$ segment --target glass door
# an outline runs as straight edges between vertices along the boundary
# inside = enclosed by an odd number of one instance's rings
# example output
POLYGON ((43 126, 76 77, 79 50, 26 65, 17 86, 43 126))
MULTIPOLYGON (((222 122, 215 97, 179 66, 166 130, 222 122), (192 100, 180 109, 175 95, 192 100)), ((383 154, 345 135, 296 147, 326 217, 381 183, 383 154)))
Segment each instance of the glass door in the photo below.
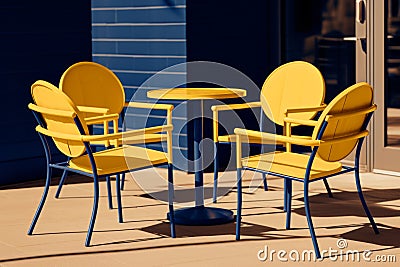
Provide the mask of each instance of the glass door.
POLYGON ((373 156, 373 168, 375 172, 386 173, 400 175, 400 0, 383 0, 381 1, 373 1, 371 5, 373 12, 371 15, 373 22, 371 29, 373 36, 370 41, 372 47, 373 53, 370 58, 370 64, 371 81, 375 89, 375 99, 378 106, 378 109, 374 116, 373 137, 374 135, 373 156))
POLYGON ((321 72, 325 78, 326 86, 326 101, 327 103, 341 91, 355 82, 356 78, 356 38, 356 27, 355 22, 356 4, 355 0, 323 0, 319 1, 311 0, 286 0, 284 7, 284 19, 283 53, 283 63, 296 60, 302 60, 307 61, 315 65, 321 72))
MULTIPOLYGON (((357 82, 365 81, 371 84, 374 89, 375 102, 378 108, 369 127, 371 133, 365 142, 361 156, 361 169, 390 174, 400 175, 400 0, 323 0, 319 1, 311 0, 284 0, 281 7, 283 20, 281 28, 285 34, 282 38, 281 52, 282 56, 282 63, 295 60, 303 60, 311 62, 319 68, 326 81, 326 103, 347 87, 357 82)), ((352 155, 347 160, 352 161, 352 155)))
MULTIPOLYGON (((363 0, 291 0, 281 1, 282 18, 281 27, 283 33, 281 51, 283 63, 296 60, 304 60, 313 64, 320 70, 324 77, 326 85, 326 93, 325 102, 329 103, 335 96, 348 87, 359 81, 367 81, 367 33, 368 15, 367 2, 363 0)), ((362 169, 367 169, 371 162, 368 146, 371 142, 367 142, 362 151, 360 164, 362 169)), ((298 134, 305 134, 307 130, 297 126, 293 131, 304 131, 298 134)), ((353 162, 353 154, 347 160, 353 162)))

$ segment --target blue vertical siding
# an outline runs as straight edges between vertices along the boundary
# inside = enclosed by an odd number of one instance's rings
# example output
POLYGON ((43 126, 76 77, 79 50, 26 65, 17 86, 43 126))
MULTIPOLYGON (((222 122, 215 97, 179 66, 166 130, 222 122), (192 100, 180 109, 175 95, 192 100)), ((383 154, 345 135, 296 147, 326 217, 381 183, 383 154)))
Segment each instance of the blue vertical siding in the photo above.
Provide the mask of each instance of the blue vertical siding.
MULTIPOLYGON (((126 95, 126 100, 131 100, 147 102, 155 102, 146 96, 148 90, 186 84, 186 68, 162 74, 161 80, 143 85, 147 80, 160 71, 171 66, 186 62, 186 0, 100 0, 92 2, 92 40, 93 60, 111 69, 120 79, 125 89, 126 95)), ((173 123, 175 127, 173 134, 174 155, 187 155, 187 129, 186 125, 187 107, 181 108, 173 112, 173 123)), ((159 111, 135 110, 130 109, 125 119, 131 125, 139 127, 155 125, 163 122, 165 113, 159 111)), ((164 103, 181 104, 176 101, 160 101, 164 103)), ((161 148, 160 144, 154 144, 151 148, 161 148)), ((175 157, 176 160, 185 160, 180 157, 175 157)))

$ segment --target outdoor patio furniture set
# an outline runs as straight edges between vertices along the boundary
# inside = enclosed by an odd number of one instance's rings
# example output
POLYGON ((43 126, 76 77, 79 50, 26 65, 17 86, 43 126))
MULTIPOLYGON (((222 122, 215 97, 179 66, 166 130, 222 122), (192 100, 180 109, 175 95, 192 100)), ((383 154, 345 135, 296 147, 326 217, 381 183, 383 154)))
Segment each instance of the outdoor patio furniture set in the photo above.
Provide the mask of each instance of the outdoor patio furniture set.
MULTIPOLYGON (((223 143, 235 144, 236 150, 237 184, 236 240, 240 240, 242 213, 242 170, 249 170, 262 173, 264 189, 268 190, 267 175, 282 177, 284 182, 284 210, 286 214, 286 228, 290 229, 291 216, 292 182, 301 182, 304 186, 304 207, 312 241, 317 258, 321 257, 312 220, 309 199, 309 187, 312 182, 323 181, 329 196, 333 195, 326 179, 337 175, 354 171, 357 190, 362 206, 376 234, 378 229, 363 197, 359 172, 359 161, 362 144, 368 133, 367 126, 376 107, 373 101, 373 91, 370 85, 364 82, 357 83, 344 90, 328 103, 324 104, 325 84, 322 74, 311 64, 300 60, 281 65, 268 76, 260 92, 259 102, 213 106, 213 137, 215 145, 213 202, 217 202, 219 160, 221 156, 219 147, 223 143), (266 132, 237 128, 229 135, 219 135, 219 113, 224 112, 258 108, 275 124, 283 127, 283 135, 266 132), (242 156, 242 143, 271 144, 276 146, 276 150, 249 156, 242 156), (310 136, 292 135, 292 128, 299 125, 309 127, 313 130, 310 136), (340 162, 355 149, 354 166, 345 166, 340 162), (310 153, 294 152, 293 145, 310 147, 310 153)), ((96 219, 99 199, 99 179, 106 179, 109 207, 113 208, 110 176, 115 176, 115 182, 119 222, 123 222, 121 191, 124 185, 125 173, 165 165, 168 169, 168 200, 171 237, 176 237, 175 224, 182 224, 201 225, 232 222, 234 212, 221 209, 204 207, 204 195, 200 194, 203 184, 202 165, 195 167, 196 207, 174 210, 173 158, 172 153, 172 115, 174 105, 133 102, 125 103, 125 94, 121 82, 111 70, 95 62, 79 62, 67 69, 61 77, 59 87, 41 80, 36 81, 31 88, 33 103, 28 104, 39 124, 36 128, 44 148, 47 162, 47 173, 45 190, 27 234, 32 235, 48 194, 53 168, 64 170, 56 195, 57 198, 69 171, 93 178, 94 192, 94 202, 85 244, 89 246, 96 219), (119 122, 124 120, 124 107, 166 110, 166 124, 140 129, 123 131, 119 130, 119 122), (62 162, 53 162, 49 145, 51 139, 67 159, 62 162), (137 144, 166 142, 167 152, 151 149, 137 144), (103 125, 104 134, 93 134, 90 127, 96 124, 103 125), (181 221, 188 213, 197 214, 194 222, 181 221), (98 152, 94 146, 102 146, 98 152), (215 214, 219 219, 213 220, 215 214)), ((203 99, 218 99, 243 97, 247 94, 244 89, 214 88, 195 90, 178 88, 186 91, 185 96, 182 92, 174 95, 177 89, 165 89, 163 99, 179 99, 185 101, 203 99)), ((198 144, 202 138, 201 134, 195 133, 195 158, 199 157, 198 144)), ((160 91, 149 91, 148 97, 161 97, 160 91)))

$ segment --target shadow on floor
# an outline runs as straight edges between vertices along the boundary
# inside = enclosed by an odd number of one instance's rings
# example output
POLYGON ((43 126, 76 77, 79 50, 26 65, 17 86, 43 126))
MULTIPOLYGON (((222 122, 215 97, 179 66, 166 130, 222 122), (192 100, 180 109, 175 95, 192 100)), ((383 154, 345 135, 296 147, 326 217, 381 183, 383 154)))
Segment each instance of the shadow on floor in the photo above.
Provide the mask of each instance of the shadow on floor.
MULTIPOLYGON (((30 181, 21 183, 6 185, 0 186, 0 190, 16 189, 29 188, 40 187, 44 187, 46 179, 45 180, 45 176, 43 179, 30 181)), ((71 184, 88 183, 92 183, 93 179, 89 177, 81 175, 75 174, 69 174, 67 178, 66 177, 65 185, 71 184)), ((52 177, 51 182, 51 186, 57 186, 59 183, 61 177, 59 176, 55 176, 57 177, 52 177)))
MULTIPOLYGON (((240 241, 235 241, 234 232, 235 224, 232 223, 214 226, 195 227, 183 226, 177 226, 177 239, 197 236, 232 235, 232 240, 222 240, 202 242, 198 242, 179 244, 168 244, 156 246, 153 245, 136 248, 109 249, 92 251, 86 250, 79 252, 63 253, 47 254, 32 256, 13 258, 5 259, 1 259, 0 263, 47 258, 62 257, 85 255, 91 255, 112 253, 140 251, 144 250, 148 251, 156 249, 177 247, 200 246, 208 246, 214 244, 241 242, 254 242, 254 239, 243 239, 240 241)), ((103 246, 107 247, 108 245, 134 243, 142 241, 154 240, 168 238, 170 234, 170 227, 168 222, 160 222, 159 224, 137 229, 156 235, 155 237, 140 239, 124 240, 106 243, 92 245, 92 247, 98 247, 98 249, 103 246)), ((259 240, 263 240, 299 238, 300 237, 282 236, 276 234, 269 236, 266 234, 270 231, 275 231, 275 229, 255 224, 246 224, 243 228, 243 235, 259 236, 259 240)), ((122 229, 116 231, 124 231, 129 229, 122 229)), ((54 234, 52 233, 41 233, 44 234, 54 234)), ((93 231, 97 233, 101 231, 93 231)))
MULTIPOLYGON (((349 216, 366 217, 360 201, 357 192, 341 191, 334 191, 333 198, 328 198, 326 194, 318 194, 309 197, 312 217, 334 217, 349 216)), ((399 217, 399 223, 400 221, 400 210, 398 206, 392 208, 388 205, 382 205, 381 203, 400 199, 400 189, 372 189, 368 190, 364 190, 363 194, 369 208, 373 216, 378 218, 381 217, 399 217)), ((291 210, 296 213, 305 216, 305 212, 303 207, 291 210)), ((303 197, 301 197, 297 199, 295 200, 303 201, 303 197)))
POLYGON ((377 223, 380 233, 375 235, 369 223, 366 223, 361 227, 348 232, 341 235, 341 237, 350 240, 379 245, 384 246, 390 246, 393 248, 400 248, 400 238, 399 240, 400 232, 400 228, 388 226, 388 225, 377 223))

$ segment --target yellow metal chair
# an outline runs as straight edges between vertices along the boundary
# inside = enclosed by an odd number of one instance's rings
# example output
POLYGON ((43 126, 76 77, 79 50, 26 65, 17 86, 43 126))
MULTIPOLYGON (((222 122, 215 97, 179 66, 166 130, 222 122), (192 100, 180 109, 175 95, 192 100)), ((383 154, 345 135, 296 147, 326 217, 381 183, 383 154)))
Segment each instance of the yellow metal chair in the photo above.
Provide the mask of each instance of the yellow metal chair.
MULTIPOLYGON (((166 111, 167 124, 172 124, 172 111, 174 105, 133 102, 125 102, 125 91, 118 77, 108 68, 100 64, 93 62, 79 62, 70 66, 63 74, 60 80, 59 87, 76 105, 87 125, 103 124, 104 134, 109 133, 109 122, 113 121, 113 132, 116 133, 119 131, 118 121, 124 119, 124 107, 128 108, 157 109, 166 111)), ((165 134, 154 133, 141 136, 135 136, 123 139, 125 144, 139 144, 165 142, 167 137, 165 134)), ((58 198, 67 175, 67 172, 63 172, 55 197, 58 198)), ((91 144, 103 145, 107 147, 110 145, 108 141, 98 141, 91 144)), ((121 189, 124 190, 125 175, 122 175, 121 189)), ((109 192, 111 192, 111 187, 109 177, 106 177, 109 192)), ((112 208, 112 202, 111 193, 109 193, 109 207, 112 208)), ((116 145, 122 145, 122 140, 118 140, 116 145)))
MULTIPOLYGON (((313 118, 327 106, 324 104, 325 92, 325 81, 320 71, 313 65, 307 62, 301 61, 294 61, 285 64, 277 68, 268 76, 263 85, 260 94, 260 101, 241 104, 221 105, 212 106, 214 124, 213 125, 213 138, 216 150, 214 161, 214 180, 213 201, 216 202, 217 196, 218 175, 219 163, 219 155, 218 151, 221 143, 231 143, 235 142, 235 134, 223 135, 219 135, 219 123, 218 116, 221 111, 255 108, 261 108, 261 112, 260 121, 264 113, 273 123, 281 126, 285 125, 284 118, 291 118, 296 119, 300 122, 291 126, 306 124, 308 120, 313 118)), ((250 143, 261 144, 261 139, 250 137, 250 143)), ((264 190, 268 190, 266 177, 263 173, 264 190)), ((329 196, 331 196, 331 192, 326 180, 324 180, 329 196)), ((290 145, 286 145, 286 149, 290 152, 290 145)), ((290 129, 284 128, 284 135, 290 129)), ((260 131, 262 131, 262 125, 260 125, 260 131)))
MULTIPOLYGON (((308 138, 286 135, 278 135, 243 129, 235 128, 237 147, 237 171, 238 191, 236 239, 240 240, 240 232, 242 200, 242 185, 241 172, 245 169, 256 171, 283 178, 288 181, 284 193, 286 197, 286 229, 290 228, 292 181, 304 182, 304 205, 309 228, 317 258, 321 257, 311 217, 309 203, 309 184, 319 180, 354 171, 359 198, 373 228, 375 233, 379 233, 376 225, 364 199, 360 183, 359 170, 359 160, 360 152, 364 138, 369 134, 366 128, 376 106, 373 102, 373 89, 366 83, 362 82, 354 85, 345 90, 332 100, 322 113, 317 121, 310 120, 307 124, 314 127, 312 136, 308 138), (312 147, 312 154, 303 154, 286 151, 278 151, 242 158, 241 146, 243 142, 248 142, 248 138, 258 138, 270 142, 275 140, 282 143, 312 147), (354 166, 343 166, 340 161, 352 152, 356 148, 354 166)), ((286 128, 290 128, 292 124, 301 123, 295 119, 285 119, 286 128)))
POLYGON ((68 96, 51 84, 44 81, 37 81, 32 85, 31 92, 35 104, 29 103, 29 107, 33 112, 39 124, 36 128, 41 140, 46 154, 47 166, 47 175, 45 188, 41 200, 27 234, 32 234, 46 199, 50 185, 52 168, 60 169, 92 177, 94 182, 94 201, 91 218, 85 244, 89 247, 98 208, 99 194, 99 179, 105 177, 116 175, 116 183, 119 221, 123 222, 120 186, 120 174, 146 168, 162 165, 168 165, 168 187, 169 215, 171 230, 171 236, 175 237, 173 202, 173 176, 172 153, 172 124, 116 133, 99 135, 90 135, 86 122, 79 110, 68 96), (117 146, 116 144, 123 138, 129 138, 158 133, 166 133, 168 153, 135 146, 125 145, 117 146), (49 137, 53 140, 57 148, 70 159, 65 162, 52 162, 48 144, 49 137), (93 152, 90 143, 108 141, 115 148, 108 148, 98 152, 93 152))

